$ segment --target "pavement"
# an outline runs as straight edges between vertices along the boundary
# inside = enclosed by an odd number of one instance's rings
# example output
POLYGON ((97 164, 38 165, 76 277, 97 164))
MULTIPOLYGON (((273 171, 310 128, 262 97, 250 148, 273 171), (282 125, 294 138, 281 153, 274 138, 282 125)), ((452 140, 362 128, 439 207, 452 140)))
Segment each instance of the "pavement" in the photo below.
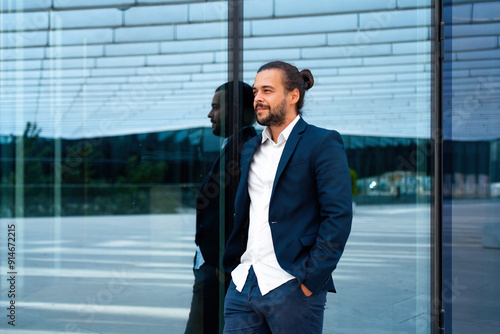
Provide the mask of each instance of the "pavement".
MULTIPOLYGON (((16 327, 7 325, 8 286, 7 282, 7 253, 2 250, 0 312, 0 332, 33 334, 58 333, 183 333, 189 310, 193 283, 192 262, 195 249, 194 242, 195 217, 193 211, 189 210, 177 214, 155 215, 6 219, 1 220, 1 248, 6 249, 6 232, 10 224, 16 224, 16 327)), ((325 312, 324 333, 399 333, 430 333, 430 209, 426 203, 414 205, 396 205, 356 206, 352 232, 342 260, 333 274, 338 294, 329 294, 325 312)), ((500 277, 500 249, 485 249, 481 245, 482 224, 498 211, 498 202, 468 202, 454 205, 453 250, 450 301, 453 306, 453 333, 499 333, 500 277)))

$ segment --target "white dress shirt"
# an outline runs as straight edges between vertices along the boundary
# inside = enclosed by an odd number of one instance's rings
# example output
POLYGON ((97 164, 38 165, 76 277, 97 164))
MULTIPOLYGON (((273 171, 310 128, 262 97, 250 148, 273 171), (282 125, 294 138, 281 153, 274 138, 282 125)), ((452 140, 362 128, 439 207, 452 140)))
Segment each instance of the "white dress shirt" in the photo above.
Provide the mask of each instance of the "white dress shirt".
POLYGON ((262 296, 294 278, 294 277, 281 268, 276 258, 269 221, 269 206, 275 177, 280 159, 287 140, 293 128, 301 116, 297 116, 280 134, 276 144, 271 138, 271 132, 268 127, 263 131, 261 144, 257 149, 253 157, 250 167, 247 184, 250 199, 248 240, 246 250, 241 258, 241 263, 232 271, 232 278, 237 290, 241 292, 245 284, 250 267, 253 267, 262 296))

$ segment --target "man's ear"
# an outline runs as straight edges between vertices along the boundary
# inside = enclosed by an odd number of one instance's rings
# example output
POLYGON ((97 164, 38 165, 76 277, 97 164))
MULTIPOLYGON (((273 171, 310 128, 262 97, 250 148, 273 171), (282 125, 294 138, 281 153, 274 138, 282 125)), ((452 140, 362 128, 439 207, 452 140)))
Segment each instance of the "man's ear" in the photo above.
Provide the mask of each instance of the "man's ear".
POLYGON ((298 89, 296 87, 293 91, 289 92, 290 99, 290 103, 292 104, 296 104, 298 101, 300 97, 300 93, 298 89))

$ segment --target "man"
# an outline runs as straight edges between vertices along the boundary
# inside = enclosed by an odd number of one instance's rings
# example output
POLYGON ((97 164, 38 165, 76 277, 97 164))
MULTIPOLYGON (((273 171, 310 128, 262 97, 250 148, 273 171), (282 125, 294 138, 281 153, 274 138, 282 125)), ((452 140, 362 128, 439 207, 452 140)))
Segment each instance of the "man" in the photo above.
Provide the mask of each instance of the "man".
POLYGON ((301 117, 305 91, 313 86, 314 80, 310 70, 298 71, 296 67, 284 62, 271 62, 261 67, 256 76, 254 86, 254 106, 258 123, 267 127, 262 134, 250 140, 243 149, 241 163, 241 178, 236 197, 235 210, 235 225, 227 244, 223 260, 225 269, 231 273, 232 279, 225 301, 225 324, 224 333, 279 333, 294 334, 321 333, 327 291, 335 291, 331 275, 341 256, 351 228, 352 214, 351 181, 342 139, 336 131, 330 131, 307 124, 301 117))
POLYGON ((253 96, 252 87, 240 81, 238 88, 241 96, 242 105, 237 111, 234 107, 233 88, 233 82, 229 82, 216 89, 208 116, 212 124, 212 131, 214 135, 225 138, 220 154, 201 186, 196 205, 196 233, 195 240, 197 247, 194 262, 194 271, 195 279, 191 309, 185 333, 190 334, 198 333, 211 334, 220 333, 219 316, 219 303, 220 289, 224 287, 224 294, 229 284, 229 278, 218 270, 222 251, 220 247, 220 232, 225 231, 224 244, 233 229, 234 195, 240 176, 239 161, 243 144, 257 134, 252 125, 255 121, 255 114, 253 110, 253 96), (233 122, 239 109, 242 112, 242 127, 237 131, 237 135, 233 137, 233 122), (221 201, 224 206, 224 212, 221 212, 221 201))

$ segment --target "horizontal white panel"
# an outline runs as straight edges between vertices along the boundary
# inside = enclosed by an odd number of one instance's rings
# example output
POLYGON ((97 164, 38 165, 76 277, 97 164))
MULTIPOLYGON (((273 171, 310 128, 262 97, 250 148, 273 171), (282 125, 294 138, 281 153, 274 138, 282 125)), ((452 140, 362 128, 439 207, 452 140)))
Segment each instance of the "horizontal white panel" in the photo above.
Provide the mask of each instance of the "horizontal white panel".
POLYGON ((2 85, 17 86, 21 87, 24 86, 28 86, 39 85, 39 79, 32 79, 24 78, 20 79, 16 78, 2 78, 2 85))
POLYGON ((193 54, 165 55, 151 56, 147 56, 147 65, 173 65, 180 64, 178 65, 195 64, 211 63, 216 60, 214 53, 191 53, 193 54))
MULTIPOLYGON (((0 73, 0 80, 6 79, 27 78, 38 78, 41 76, 41 72, 38 68, 34 70, 10 71, 2 71, 0 73)), ((3 65, 4 64, 0 63, 0 68, 3 70, 3 65)))
MULTIPOLYGON (((227 77, 227 73, 225 72, 216 72, 212 73, 207 73, 193 74, 192 76, 192 80, 195 81, 212 81, 216 80, 225 81, 227 77)), ((256 75, 252 73, 254 78, 255 76, 256 75)), ((244 73, 242 77, 245 77, 244 73)))
POLYGON ((398 82, 399 81, 410 81, 414 83, 419 82, 417 81, 424 82, 429 82, 431 78, 431 73, 427 72, 418 72, 414 73, 410 73, 396 74, 398 82))
POLYGON ((470 76, 470 70, 466 69, 468 70, 452 70, 454 71, 448 70, 444 70, 443 73, 443 77, 446 78, 462 77, 466 77, 470 76))
POLYGON ((246 20, 254 18, 266 18, 274 16, 274 2, 267 0, 249 0, 243 1, 244 9, 243 7, 244 19, 246 20))
POLYGON ((135 4, 135 0, 69 0, 71 1, 65 0, 54 0, 54 8, 74 8, 76 7, 81 8, 88 7, 111 6, 127 6, 135 4))
POLYGON ((179 25, 176 28, 176 35, 178 39, 195 39, 216 38, 227 37, 227 22, 214 22, 210 23, 185 24, 179 25))
POLYGON ((151 4, 164 3, 162 4, 169 3, 179 3, 184 2, 189 3, 195 1, 193 0, 135 0, 137 3, 142 4, 151 4))
POLYGON ((498 36, 488 36, 486 37, 467 37, 459 38, 445 39, 445 50, 448 51, 455 51, 453 52, 476 50, 498 48, 498 36))
POLYGON ((339 74, 343 75, 350 74, 359 74, 382 73, 389 73, 412 72, 422 72, 425 70, 425 66, 422 64, 414 64, 410 65, 405 65, 383 66, 371 66, 353 67, 339 68, 339 74))
POLYGON ((1 56, 2 60, 31 59, 43 59, 45 56, 45 48, 41 47, 34 47, 32 48, 18 48, 12 49, 2 50, 1 56))
POLYGON ((55 70, 69 68, 73 68, 86 69, 91 68, 95 66, 95 58, 72 58, 70 59, 46 59, 42 61, 42 68, 46 70, 50 69, 55 70))
POLYGON ((457 4, 450 8, 448 5, 446 8, 446 12, 451 14, 451 20, 456 23, 467 23, 467 24, 471 23, 472 19, 472 4, 465 4, 461 5, 457 4))
POLYGON ((216 21, 227 20, 227 15, 228 11, 227 4, 228 3, 216 1, 218 2, 207 2, 203 3, 189 4, 189 22, 203 21, 201 22, 216 21))
POLYGON ((330 47, 314 48, 304 48, 302 51, 302 58, 349 58, 354 57, 373 56, 388 55, 392 53, 392 49, 390 44, 379 44, 377 45, 349 46, 330 47))
POLYGON ((137 7, 133 7, 125 11, 125 25, 147 25, 156 24, 179 23, 188 22, 188 5, 182 5, 151 6, 137 7))
POLYGON ((498 68, 486 69, 474 69, 470 70, 470 75, 473 76, 491 76, 495 75, 496 76, 500 75, 500 67, 496 67, 498 68))
POLYGON ((398 54, 421 54, 430 53, 431 51, 431 46, 432 46, 430 41, 422 41, 418 42, 398 43, 394 43, 392 48, 393 50, 393 54, 397 55, 398 54))
POLYGON ((153 26, 149 27, 145 27, 131 27, 117 28, 115 31, 115 42, 136 42, 157 41, 172 40, 174 37, 174 26, 153 26))
POLYGON ((199 82, 192 81, 194 82, 186 82, 182 84, 183 88, 187 90, 191 89, 192 88, 204 88, 209 87, 212 91, 223 83, 225 83, 220 80, 215 80, 211 81, 207 81, 199 82))
POLYGON ((1 44, 2 48, 28 47, 33 46, 43 46, 47 45, 48 41, 48 31, 21 31, 19 32, 6 32, 1 34, 1 44))
POLYGON ((339 71, 339 69, 335 68, 323 68, 321 69, 314 69, 314 73, 312 74, 316 77, 317 76, 333 76, 338 75, 339 71))
POLYGON ((321 79, 323 83, 339 83, 360 82, 366 82, 389 81, 396 81, 396 74, 382 74, 380 75, 369 75, 347 76, 341 76, 325 78, 321 79))
POLYGON ((98 78, 93 77, 90 77, 86 78, 85 83, 87 85, 99 84, 116 83, 123 83, 127 82, 128 77, 96 77, 98 78))
MULTIPOLYGON (((453 86, 461 84, 474 84, 478 88, 482 88, 487 89, 488 87, 492 87, 496 85, 500 80, 500 76, 496 75, 491 75, 486 76, 474 77, 467 77, 451 78, 453 79, 448 78, 443 80, 445 85, 453 85, 453 86)), ((470 92, 473 94, 474 92, 470 92)))
MULTIPOLYGON (((40 26, 32 29, 46 29, 44 18, 49 12, 4 13, 2 39, 0 109, 22 111, 25 117, 35 117, 53 128, 55 112, 64 112, 64 131, 79 137, 106 121, 119 120, 109 131, 126 133, 193 124, 208 125, 206 117, 215 88, 227 80, 227 32, 226 9, 219 11, 226 3, 221 1, 165 0, 138 1, 126 0, 54 0, 55 11, 69 29, 12 34, 12 30, 39 14, 40 26), (189 8, 178 17, 162 16, 170 8, 189 8), (121 17, 130 17, 128 24, 141 26, 122 27, 121 17), (126 6, 137 5, 123 12, 111 7, 126 6), (47 36, 51 35, 50 44, 60 46, 47 48, 47 36), (144 13, 133 17, 133 10, 144 13), (150 16, 151 8, 160 10, 150 16), (108 13, 110 17, 101 17, 99 13, 108 13), (95 12, 95 18, 84 15, 95 12), (190 110, 186 115, 178 110, 190 110)), ((404 136, 410 135, 418 125, 428 129, 431 101, 430 13, 428 0, 398 0, 398 11, 391 10, 396 1, 368 0, 353 3, 321 0, 315 2, 248 0, 245 4, 243 79, 249 84, 253 83, 257 69, 269 60, 283 59, 290 61, 300 69, 310 68, 315 78, 315 85, 306 97, 306 116, 323 126, 340 126, 346 131, 370 133, 384 132, 404 136), (359 124, 360 116, 367 124, 359 124), (308 16, 307 11, 319 11, 308 16)), ((450 95, 448 87, 452 84, 455 101, 461 101, 477 91, 482 100, 474 115, 489 117, 486 110, 498 110, 499 98, 487 90, 498 92, 498 53, 489 54, 479 49, 499 50, 498 22, 482 23, 478 21, 471 25, 459 24, 447 28, 462 37, 452 40, 453 52, 446 52, 444 93, 450 95), (450 60, 454 60, 452 72, 450 60)), ((452 15, 472 18, 472 5, 470 1, 462 6, 455 6, 452 15)))
POLYGON ((52 0, 48 0, 26 1, 7 1, 3 0, 5 1, 0 1, 0 7, 2 11, 21 11, 30 9, 47 9, 51 8, 52 0))
POLYGON ((85 57, 98 57, 104 55, 104 46, 100 45, 78 45, 74 46, 62 46, 50 47, 46 48, 46 57, 51 58, 62 58, 85 57))
POLYGON ((397 0, 397 7, 400 8, 416 8, 429 7, 433 4, 432 0, 397 0))
POLYGON ((345 15, 336 15, 316 16, 313 21, 308 17, 281 18, 269 20, 270 19, 260 20, 251 20, 251 31, 252 35, 279 35, 304 34, 322 32, 329 32, 349 30, 355 30, 358 26, 358 16, 354 14, 347 14, 345 15))
POLYGON ((140 66, 145 66, 146 56, 128 56, 126 57, 106 57, 97 59, 97 67, 117 67, 140 66))
POLYGON ((2 18, 0 21, 0 31, 5 32, 15 31, 36 30, 44 30, 49 28, 49 17, 48 12, 26 12, 22 13, 2 13, 2 18))
POLYGON ((203 70, 201 65, 178 65, 176 66, 150 66, 142 68, 137 68, 137 75, 148 75, 165 74, 188 73, 199 73, 203 70))
POLYGON ((315 59, 297 60, 292 63, 300 69, 309 68, 307 69, 321 68, 340 67, 351 66, 362 65, 362 59, 358 58, 339 58, 335 59, 315 59))
POLYGON ((50 31, 49 36, 49 45, 74 45, 111 43, 112 41, 113 32, 112 29, 77 29, 75 30, 58 30, 50 31))
POLYGON ((121 44, 111 44, 105 45, 105 56, 135 55, 139 54, 143 55, 150 54, 158 54, 160 49, 159 43, 125 43, 121 44))
POLYGON ((243 42, 245 50, 260 49, 268 50, 272 45, 272 48, 284 48, 295 47, 300 46, 300 47, 323 46, 327 46, 327 39, 326 34, 308 34, 306 35, 276 36, 272 36, 250 37, 245 38, 243 42))
POLYGON ((227 50, 227 40, 222 38, 216 39, 205 39, 197 40, 175 41, 162 42, 160 45, 160 53, 179 53, 207 51, 220 51, 227 50))
POLYGON ((457 54, 454 52, 445 52, 444 61, 444 63, 449 62, 455 62, 457 59, 457 54))
POLYGON ((472 25, 468 24, 455 24, 452 26, 445 29, 446 36, 444 37, 447 38, 453 36, 454 38, 466 36, 477 36, 494 35, 498 35, 498 31, 500 31, 500 23, 476 23, 472 25))
POLYGON ((148 75, 142 76, 138 76, 130 77, 128 80, 129 83, 142 83, 148 85, 153 86, 159 83, 166 82, 177 82, 190 81, 191 79, 191 75, 187 75, 185 74, 183 75, 162 75, 146 76, 148 75))
POLYGON ((500 17, 499 12, 500 14, 500 3, 497 1, 493 2, 474 3, 473 8, 473 21, 475 22, 494 21, 498 21, 500 17))
MULTIPOLYGON (((253 50, 243 51, 243 59, 250 62, 255 61, 267 62, 276 60, 277 59, 285 61, 290 60, 301 59, 301 50, 297 48, 292 49, 281 49, 259 50, 253 50)), ((221 61, 227 61, 227 53, 220 53, 220 52, 216 54, 220 57, 216 58, 221 61)))
POLYGON ((22 76, 22 72, 23 70, 27 70, 40 69, 41 67, 41 61, 39 60, 19 60, 15 61, 0 61, 0 67, 2 71, 19 71, 19 76, 22 76))
POLYGON ((154 90, 150 88, 151 87, 144 87, 143 85, 135 83, 129 84, 122 84, 119 86, 120 92, 116 92, 117 96, 121 94, 129 96, 131 92, 137 93, 142 95, 145 94, 155 94, 155 90, 158 91, 165 91, 162 93, 166 94, 166 90, 178 89, 182 89, 178 83, 159 83, 154 86, 154 90))
POLYGON ((380 12, 364 13, 359 14, 359 21, 360 19, 359 27, 366 30, 371 29, 381 29, 395 27, 423 27, 431 25, 431 10, 427 8, 423 9, 401 10, 380 12))
POLYGON ((336 46, 337 45, 352 45, 375 44, 393 42, 416 41, 430 38, 429 27, 421 27, 419 28, 405 28, 397 29, 375 30, 360 30, 356 32, 350 32, 332 33, 328 34, 328 45, 336 46))
POLYGON ((431 61, 431 56, 426 54, 418 54, 416 55, 398 55, 390 56, 374 57, 364 58, 363 60, 365 65, 378 65, 399 64, 409 64, 422 63, 426 63, 431 61))
POLYGON ((226 72, 227 74, 227 70, 228 66, 227 63, 215 63, 211 64, 203 64, 202 67, 202 72, 205 73, 211 73, 215 72, 219 73, 222 72, 226 72))
MULTIPOLYGON (((275 11, 277 16, 282 16, 297 15, 298 12, 302 15, 313 14, 352 12, 375 10, 381 10, 394 9, 395 5, 395 2, 382 0, 367 0, 345 1, 318 0, 312 1, 294 1, 291 4, 290 0, 275 0, 275 11)), ((249 1, 248 7, 252 7, 252 1, 249 1)))
POLYGON ((475 51, 459 52, 457 54, 457 60, 468 60, 487 59, 495 59, 497 62, 497 67, 498 65, 498 59, 500 59, 500 49, 496 48, 498 49, 488 50, 475 51))
POLYGON ((90 70, 90 72, 93 77, 118 76, 122 76, 133 75, 137 72, 135 68, 125 67, 118 67, 116 68, 95 68, 90 70))
POLYGON ((399 93, 415 93, 416 89, 415 87, 407 86, 402 86, 404 87, 394 88, 379 88, 365 89, 361 89, 353 90, 352 95, 355 96, 363 96, 371 94, 391 94, 396 95, 399 93))
POLYGON ((498 60, 496 59, 478 60, 463 60, 454 62, 450 62, 445 58, 446 61, 442 64, 444 69, 448 69, 453 67, 455 69, 464 69, 471 68, 469 69, 480 68, 497 68, 498 66, 498 60))

